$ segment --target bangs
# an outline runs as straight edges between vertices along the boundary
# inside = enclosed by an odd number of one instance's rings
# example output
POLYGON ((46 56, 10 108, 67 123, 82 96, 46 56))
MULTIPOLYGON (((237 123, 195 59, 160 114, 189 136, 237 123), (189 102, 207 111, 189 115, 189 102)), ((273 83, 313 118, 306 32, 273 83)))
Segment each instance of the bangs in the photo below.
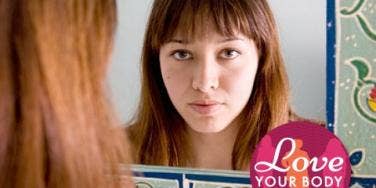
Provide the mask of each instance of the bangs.
POLYGON ((257 31, 253 17, 251 5, 245 1, 221 0, 187 0, 185 1, 170 1, 168 5, 166 5, 165 10, 160 16, 159 24, 155 28, 156 33, 153 35, 152 46, 157 51, 162 45, 170 40, 175 36, 178 35, 184 40, 197 37, 203 34, 211 23, 213 24, 217 32, 222 35, 227 37, 231 37, 240 32, 244 35, 255 41, 258 48, 260 44, 259 36, 261 31, 257 31))

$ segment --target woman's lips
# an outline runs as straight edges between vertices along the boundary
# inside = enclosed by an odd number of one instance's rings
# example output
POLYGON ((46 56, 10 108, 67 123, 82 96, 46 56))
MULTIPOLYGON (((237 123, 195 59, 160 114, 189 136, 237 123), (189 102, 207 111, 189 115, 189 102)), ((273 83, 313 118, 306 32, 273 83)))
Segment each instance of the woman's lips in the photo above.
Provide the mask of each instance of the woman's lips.
POLYGON ((195 101, 189 104, 189 106, 196 112, 202 115, 207 115, 205 116, 212 115, 213 115, 220 110, 220 109, 223 105, 223 104, 217 101, 195 101))

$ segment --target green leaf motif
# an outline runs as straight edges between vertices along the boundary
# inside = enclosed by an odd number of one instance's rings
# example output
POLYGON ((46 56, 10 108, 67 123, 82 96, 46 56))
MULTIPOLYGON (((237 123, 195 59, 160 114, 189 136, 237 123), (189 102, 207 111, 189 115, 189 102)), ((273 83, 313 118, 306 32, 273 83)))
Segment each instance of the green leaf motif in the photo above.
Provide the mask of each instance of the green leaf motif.
POLYGON ((358 75, 358 79, 363 80, 368 76, 369 72, 369 68, 365 62, 361 60, 357 59, 353 60, 352 59, 351 64, 357 69, 358 75))
POLYGON ((341 14, 346 15, 351 15, 355 13, 361 8, 365 1, 366 0, 359 0, 357 4, 354 6, 353 7, 355 8, 348 10, 350 9, 347 9, 345 8, 340 11, 341 14))
POLYGON ((370 26, 369 27, 365 19, 366 18, 364 18, 360 15, 356 15, 358 21, 362 29, 365 33, 367 36, 368 37, 372 40, 376 42, 376 32, 371 29, 370 26))

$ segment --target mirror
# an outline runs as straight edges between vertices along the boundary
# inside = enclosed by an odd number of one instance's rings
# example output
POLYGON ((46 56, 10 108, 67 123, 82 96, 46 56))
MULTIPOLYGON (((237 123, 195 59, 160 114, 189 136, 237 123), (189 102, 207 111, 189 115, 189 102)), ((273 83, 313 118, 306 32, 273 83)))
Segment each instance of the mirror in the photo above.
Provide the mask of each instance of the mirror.
MULTIPOLYGON (((294 111, 300 116, 310 119, 325 121, 326 109, 326 78, 326 1, 322 0, 318 1, 300 0, 269 0, 272 9, 277 22, 281 42, 282 52, 287 70, 291 90, 290 97, 291 105, 294 111)), ((112 63, 109 74, 109 78, 111 89, 112 99, 115 104, 123 124, 129 120, 135 112, 139 98, 140 86, 140 57, 144 33, 151 6, 153 1, 151 0, 133 1, 125 0, 123 1, 118 1, 119 17, 119 24, 115 42, 115 46, 112 63)))
MULTIPOLYGON (((282 49, 285 62, 289 78, 291 93, 291 105, 298 114, 303 117, 325 121, 326 77, 326 47, 325 26, 326 4, 325 0, 314 1, 306 0, 268 0, 271 6, 278 24, 282 49)), ((118 1, 119 17, 119 21, 114 52, 113 59, 109 74, 109 78, 113 100, 120 115, 122 122, 128 121, 135 111, 139 97, 140 81, 139 66, 141 49, 145 27, 153 0, 147 0, 133 1, 129 0, 118 1)))

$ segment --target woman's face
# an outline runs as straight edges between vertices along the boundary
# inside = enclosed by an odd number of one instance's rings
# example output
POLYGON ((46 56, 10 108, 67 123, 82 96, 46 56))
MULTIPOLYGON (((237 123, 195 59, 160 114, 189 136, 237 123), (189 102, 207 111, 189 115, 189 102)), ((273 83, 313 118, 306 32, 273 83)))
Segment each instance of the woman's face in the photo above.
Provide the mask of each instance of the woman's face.
POLYGON ((183 118, 189 127, 195 131, 203 133, 219 132, 226 128, 240 113, 248 102, 252 91, 254 80, 258 65, 258 53, 254 41, 239 33, 231 37, 222 36, 217 32, 212 24, 209 24, 200 34, 196 34, 197 37, 184 40, 179 33, 161 47, 159 57, 162 77, 169 96, 174 106, 183 118))

